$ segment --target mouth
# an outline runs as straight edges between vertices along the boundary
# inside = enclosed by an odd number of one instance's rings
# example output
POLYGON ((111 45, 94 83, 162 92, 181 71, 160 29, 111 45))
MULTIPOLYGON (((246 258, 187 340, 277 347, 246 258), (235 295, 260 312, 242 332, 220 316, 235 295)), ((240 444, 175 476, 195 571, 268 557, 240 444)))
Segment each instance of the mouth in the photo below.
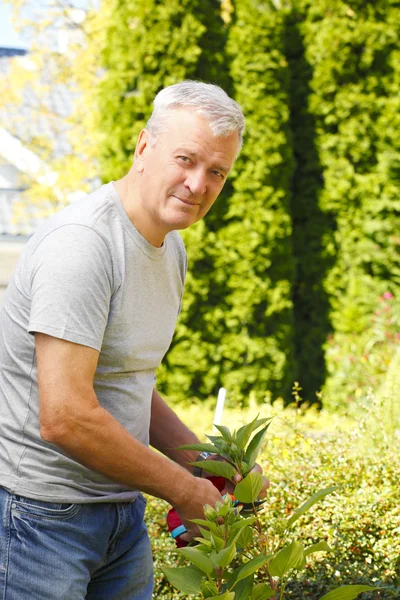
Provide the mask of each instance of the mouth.
POLYGON ((199 206, 200 203, 192 201, 188 199, 182 198, 175 195, 173 195, 174 198, 188 206, 199 206))

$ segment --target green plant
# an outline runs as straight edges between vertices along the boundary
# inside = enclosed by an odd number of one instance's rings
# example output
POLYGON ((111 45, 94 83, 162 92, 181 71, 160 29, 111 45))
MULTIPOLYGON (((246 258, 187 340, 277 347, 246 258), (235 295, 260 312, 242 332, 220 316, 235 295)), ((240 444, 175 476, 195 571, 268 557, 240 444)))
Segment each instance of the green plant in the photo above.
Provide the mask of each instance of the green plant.
POLYGON ((334 335, 329 338, 326 347, 329 377, 323 389, 324 395, 328 404, 334 399, 336 403, 348 406, 367 396, 372 389, 376 392, 382 387, 382 394, 391 394, 391 388, 395 389, 398 379, 398 370, 395 366, 396 354, 400 346, 400 302, 391 292, 386 291, 377 297, 376 290, 371 291, 366 288, 361 288, 364 295, 365 308, 357 314, 350 303, 347 311, 342 311, 345 319, 334 335), (392 360, 394 364, 389 375, 389 370, 392 360))
MULTIPOLYGON (((274 535, 266 536, 255 504, 263 485, 263 478, 261 474, 252 470, 272 419, 256 419, 232 433, 226 426, 217 426, 221 436, 207 436, 211 443, 182 446, 182 448, 213 452, 225 461, 209 460, 197 463, 212 474, 222 476, 234 482, 234 475, 238 472, 244 477, 234 488, 234 496, 225 495, 224 500, 214 507, 205 506, 204 519, 193 520, 199 527, 201 535, 194 539, 198 544, 177 550, 183 559, 189 561, 190 565, 162 568, 169 582, 185 594, 212 600, 250 600, 283 599, 288 581, 293 573, 305 569, 309 555, 319 552, 332 552, 326 540, 306 545, 300 542, 293 530, 295 523, 319 501, 336 490, 337 486, 331 486, 315 493, 290 516, 276 520, 274 535), (252 514, 242 517, 243 505, 252 506, 252 514)), ((351 600, 363 592, 378 589, 367 585, 345 585, 324 595, 322 600, 351 600)))

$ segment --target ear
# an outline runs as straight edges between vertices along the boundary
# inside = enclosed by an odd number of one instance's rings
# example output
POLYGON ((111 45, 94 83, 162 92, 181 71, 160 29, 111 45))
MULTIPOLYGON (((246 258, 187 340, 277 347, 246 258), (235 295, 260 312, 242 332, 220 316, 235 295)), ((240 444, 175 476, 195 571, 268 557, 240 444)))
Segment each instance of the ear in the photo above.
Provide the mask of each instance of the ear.
POLYGON ((150 148, 150 135, 147 129, 143 129, 140 133, 137 142, 134 155, 134 165, 137 172, 143 172, 144 168, 144 164, 146 155, 150 148))

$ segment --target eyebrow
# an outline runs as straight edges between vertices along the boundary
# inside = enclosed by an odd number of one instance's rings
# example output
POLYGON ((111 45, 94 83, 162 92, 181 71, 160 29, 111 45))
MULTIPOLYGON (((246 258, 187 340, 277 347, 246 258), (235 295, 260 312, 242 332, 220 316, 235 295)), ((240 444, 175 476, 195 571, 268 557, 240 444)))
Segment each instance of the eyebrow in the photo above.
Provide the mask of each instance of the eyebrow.
MULTIPOLYGON (((176 152, 181 152, 186 155, 187 155, 191 158, 199 159, 199 155, 197 152, 189 150, 189 149, 184 147, 180 147, 176 149, 176 152)), ((216 169, 222 171, 226 176, 229 172, 229 168, 226 167, 220 164, 216 164, 211 168, 216 169)))

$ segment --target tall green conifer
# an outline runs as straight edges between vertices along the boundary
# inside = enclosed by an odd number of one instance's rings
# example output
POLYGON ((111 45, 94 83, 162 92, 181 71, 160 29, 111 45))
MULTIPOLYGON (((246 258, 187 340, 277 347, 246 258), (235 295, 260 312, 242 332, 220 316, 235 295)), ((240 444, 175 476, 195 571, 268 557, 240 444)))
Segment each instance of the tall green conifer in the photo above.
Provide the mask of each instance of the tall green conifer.
POLYGON ((284 55, 284 13, 271 2, 258 2, 254 0, 239 0, 234 3, 233 20, 229 35, 228 52, 231 58, 231 73, 236 99, 242 105, 247 121, 247 132, 243 150, 239 158, 233 184, 233 192, 220 238, 225 250, 218 255, 218 263, 226 274, 227 299, 229 320, 225 335, 226 357, 235 356, 235 361, 226 377, 227 384, 236 385, 245 391, 250 389, 269 390, 274 398, 281 395, 288 401, 295 374, 293 347, 293 319, 291 295, 294 268, 291 243, 290 186, 293 166, 290 135, 288 126, 289 116, 288 96, 289 88, 288 65, 284 55))
MULTIPOLYGON (((342 0, 294 0, 295 10, 288 38, 288 50, 292 73, 292 118, 297 166, 294 182, 294 200, 293 204, 295 248, 299 264, 295 293, 298 353, 304 357, 302 374, 306 373, 307 364, 311 367, 307 384, 309 394, 323 382, 317 371, 324 368, 319 349, 331 326, 336 336, 346 336, 362 330, 370 318, 379 295, 386 291, 398 292, 400 283, 400 258, 399 249, 400 209, 399 193, 400 183, 400 103, 398 91, 400 86, 400 58, 398 42, 400 4, 399 0, 355 0, 350 3, 342 0)), ((342 364, 329 363, 328 368, 338 383, 342 377, 342 364)))
POLYGON ((276 9, 252 1, 242 0, 234 4, 233 20, 229 28, 228 55, 234 96, 243 108, 247 123, 244 147, 224 192, 205 219, 184 233, 188 249, 190 267, 181 323, 178 329, 176 343, 167 358, 172 377, 168 378, 168 391, 179 393, 179 387, 202 397, 216 392, 219 386, 226 386, 231 397, 244 397, 252 392, 262 399, 269 390, 273 398, 280 396, 290 397, 290 386, 293 380, 291 280, 293 275, 293 263, 290 242, 289 189, 292 163, 288 131, 287 64, 283 55, 283 21, 276 9))

